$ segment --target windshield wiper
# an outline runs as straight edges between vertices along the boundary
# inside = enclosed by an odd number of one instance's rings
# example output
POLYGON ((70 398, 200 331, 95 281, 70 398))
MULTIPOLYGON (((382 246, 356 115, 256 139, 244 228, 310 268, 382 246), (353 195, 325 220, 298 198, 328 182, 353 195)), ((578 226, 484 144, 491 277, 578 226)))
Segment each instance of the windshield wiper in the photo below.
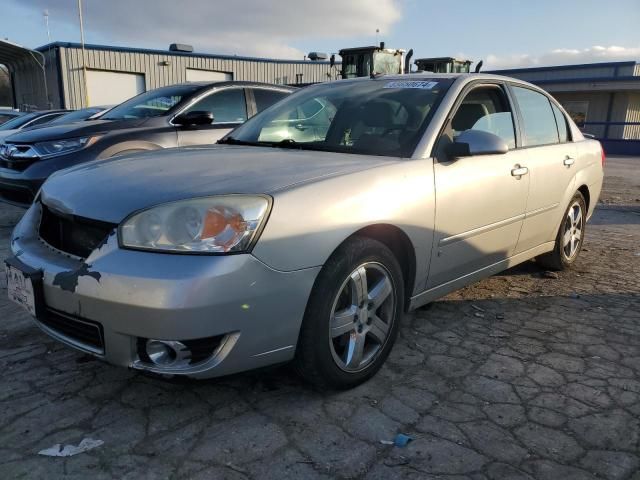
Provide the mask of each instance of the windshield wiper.
POLYGON ((303 147, 302 146, 298 144, 295 140, 290 138, 286 138, 278 142, 271 142, 270 145, 271 146, 275 148, 289 148, 300 149, 303 147))
POLYGON ((217 144, 238 145, 259 146, 260 144, 256 142, 247 141, 239 140, 233 137, 230 136, 225 138, 221 139, 216 142, 217 144))

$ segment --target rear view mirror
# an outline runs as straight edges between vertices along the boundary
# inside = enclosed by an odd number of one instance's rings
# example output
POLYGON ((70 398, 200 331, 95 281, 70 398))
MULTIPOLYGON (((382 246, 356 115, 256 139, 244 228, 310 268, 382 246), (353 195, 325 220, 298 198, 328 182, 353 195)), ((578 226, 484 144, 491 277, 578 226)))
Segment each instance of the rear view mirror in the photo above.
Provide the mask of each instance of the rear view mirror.
POLYGON ((459 135, 452 143, 447 146, 446 151, 447 155, 451 158, 455 158, 471 156, 497 154, 506 154, 509 150, 508 145, 501 137, 485 131, 479 130, 466 130, 459 135))
POLYGON ((214 118, 212 112, 206 111, 192 111, 179 115, 172 120, 175 125, 184 126, 208 125, 214 122, 214 118))

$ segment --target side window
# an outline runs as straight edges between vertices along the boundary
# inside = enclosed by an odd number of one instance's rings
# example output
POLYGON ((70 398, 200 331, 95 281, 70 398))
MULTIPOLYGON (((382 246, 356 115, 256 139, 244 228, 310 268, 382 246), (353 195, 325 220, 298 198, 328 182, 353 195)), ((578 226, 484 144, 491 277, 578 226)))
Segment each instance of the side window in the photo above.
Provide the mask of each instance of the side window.
POLYGON ((28 127, 45 124, 50 122, 56 118, 62 115, 64 112, 63 112, 56 114, 44 115, 38 118, 27 124, 28 127))
POLYGON ((207 96, 188 108, 185 113, 192 111, 207 111, 212 113, 214 117, 214 124, 219 123, 241 123, 247 120, 247 114, 244 90, 241 88, 230 88, 207 96))
POLYGON ((273 90, 261 89, 253 89, 253 93, 255 100, 257 112, 261 112, 288 95, 286 92, 273 90))
POLYGON ((562 112, 556 105, 552 103, 552 107, 558 129, 559 139, 561 143, 570 141, 567 124, 566 118, 562 112))
POLYGON ((478 87, 467 94, 451 121, 454 139, 462 132, 468 130, 480 130, 495 134, 503 139, 511 150, 515 147, 515 135, 513 117, 507 98, 503 90, 496 86, 489 87, 478 87))
POLYGON ((543 94, 527 88, 514 86, 512 87, 523 118, 525 146, 536 146, 552 144, 557 144, 559 140, 555 117, 549 99, 543 94))

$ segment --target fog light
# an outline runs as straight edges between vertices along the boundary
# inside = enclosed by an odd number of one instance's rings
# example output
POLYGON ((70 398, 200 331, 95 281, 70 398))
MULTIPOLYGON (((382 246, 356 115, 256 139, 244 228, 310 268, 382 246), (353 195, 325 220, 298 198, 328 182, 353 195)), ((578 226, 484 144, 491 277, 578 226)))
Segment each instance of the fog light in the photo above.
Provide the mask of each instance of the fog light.
POLYGON ((148 357, 153 364, 159 366, 172 366, 186 362, 188 362, 191 356, 191 353, 188 347, 179 341, 168 341, 149 339, 146 343, 145 349, 148 357))

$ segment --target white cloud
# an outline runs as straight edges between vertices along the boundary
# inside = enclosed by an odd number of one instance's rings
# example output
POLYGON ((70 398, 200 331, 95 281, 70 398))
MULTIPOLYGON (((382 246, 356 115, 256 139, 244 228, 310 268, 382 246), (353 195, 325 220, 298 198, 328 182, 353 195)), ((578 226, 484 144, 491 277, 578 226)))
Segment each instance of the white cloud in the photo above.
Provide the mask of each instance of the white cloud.
POLYGON ((592 46, 592 47, 581 49, 560 48, 540 55, 521 54, 503 55, 488 55, 484 61, 483 70, 529 67, 574 64, 601 62, 633 60, 640 61, 640 46, 632 47, 611 46, 607 47, 601 46, 592 46))
MULTIPOLYGON (((122 45, 142 46, 165 49, 172 42, 192 44, 196 51, 246 55, 269 56, 283 58, 300 58, 305 54, 291 45, 311 39, 318 42, 318 49, 322 50, 322 39, 346 38, 372 34, 376 27, 387 32, 400 18, 400 0, 322 0, 297 0, 293 2, 281 0, 194 0, 178 2, 174 0, 84 0, 86 43, 102 39, 122 45)), ((40 10, 48 8, 51 21, 77 25, 77 4, 75 0, 31 0, 28 7, 40 10)), ((25 6, 23 0, 11 0, 25 6)))

